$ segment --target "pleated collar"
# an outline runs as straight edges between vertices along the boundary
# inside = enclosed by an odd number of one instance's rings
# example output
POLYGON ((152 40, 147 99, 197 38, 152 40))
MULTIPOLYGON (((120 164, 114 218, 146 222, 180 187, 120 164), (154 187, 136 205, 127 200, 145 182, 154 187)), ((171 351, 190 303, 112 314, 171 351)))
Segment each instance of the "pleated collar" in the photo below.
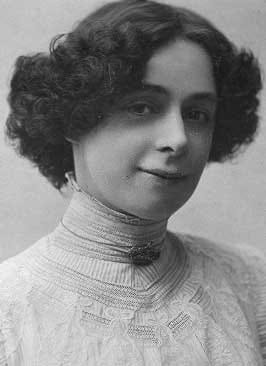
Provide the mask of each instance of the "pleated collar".
POLYGON ((67 174, 73 190, 73 195, 69 205, 57 228, 54 233, 57 238, 65 243, 72 244, 72 249, 75 253, 99 258, 105 260, 110 260, 127 263, 131 262, 138 265, 146 265, 158 259, 165 241, 168 220, 156 221, 137 217, 129 214, 125 214, 108 207, 94 197, 83 190, 76 182, 72 173, 67 174))

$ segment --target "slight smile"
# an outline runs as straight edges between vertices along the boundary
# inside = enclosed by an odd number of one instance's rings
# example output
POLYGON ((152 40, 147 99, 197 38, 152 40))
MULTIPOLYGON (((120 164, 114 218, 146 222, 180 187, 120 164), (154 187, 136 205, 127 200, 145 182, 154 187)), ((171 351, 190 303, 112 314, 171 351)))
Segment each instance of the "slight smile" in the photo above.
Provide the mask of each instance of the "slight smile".
POLYGON ((147 170, 145 169, 139 169, 142 171, 161 178, 167 180, 178 180, 183 179, 187 177, 188 176, 182 173, 172 173, 158 169, 147 170))

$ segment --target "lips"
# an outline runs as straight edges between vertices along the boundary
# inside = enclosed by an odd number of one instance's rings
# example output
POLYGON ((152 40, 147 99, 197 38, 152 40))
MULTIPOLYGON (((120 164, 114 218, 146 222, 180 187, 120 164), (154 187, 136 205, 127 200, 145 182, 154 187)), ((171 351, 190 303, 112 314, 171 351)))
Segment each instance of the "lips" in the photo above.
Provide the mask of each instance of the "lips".
POLYGON ((176 172, 167 171, 159 169, 150 169, 148 170, 144 169, 140 169, 143 171, 160 177, 166 179, 177 179, 184 178, 187 176, 183 173, 179 172, 174 171, 176 172))

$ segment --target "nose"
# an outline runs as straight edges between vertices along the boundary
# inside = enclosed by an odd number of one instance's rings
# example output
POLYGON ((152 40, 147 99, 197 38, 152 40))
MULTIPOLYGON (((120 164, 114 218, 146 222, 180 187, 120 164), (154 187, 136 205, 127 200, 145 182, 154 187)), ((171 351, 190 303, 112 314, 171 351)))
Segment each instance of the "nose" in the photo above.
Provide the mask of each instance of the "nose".
POLYGON ((172 108, 159 122, 159 137, 158 141, 157 146, 160 151, 171 150, 176 156, 183 155, 187 151, 188 145, 188 140, 182 115, 180 110, 176 108, 172 108))

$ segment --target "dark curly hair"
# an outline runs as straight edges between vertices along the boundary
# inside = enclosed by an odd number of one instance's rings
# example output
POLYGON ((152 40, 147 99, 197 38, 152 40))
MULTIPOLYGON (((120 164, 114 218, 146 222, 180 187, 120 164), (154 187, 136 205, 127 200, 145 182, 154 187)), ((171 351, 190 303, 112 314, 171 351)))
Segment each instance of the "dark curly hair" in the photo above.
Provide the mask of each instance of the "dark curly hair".
POLYGON ((203 17, 187 9, 159 3, 149 0, 122 0, 106 4, 92 13, 79 23, 74 30, 67 34, 58 36, 51 41, 49 54, 40 53, 32 55, 18 57, 11 82, 11 90, 8 97, 10 112, 7 120, 5 133, 17 152, 34 163, 58 191, 67 183, 65 173, 74 169, 72 146, 68 139, 75 140, 87 133, 102 120, 114 98, 138 87, 145 74, 146 64, 155 51, 178 38, 192 41, 202 46, 210 56, 219 100, 212 146, 208 162, 220 162, 233 157, 239 151, 240 147, 253 141, 258 125, 257 111, 259 103, 257 95, 262 87, 261 75, 258 62, 251 51, 236 48, 225 36, 203 17))

